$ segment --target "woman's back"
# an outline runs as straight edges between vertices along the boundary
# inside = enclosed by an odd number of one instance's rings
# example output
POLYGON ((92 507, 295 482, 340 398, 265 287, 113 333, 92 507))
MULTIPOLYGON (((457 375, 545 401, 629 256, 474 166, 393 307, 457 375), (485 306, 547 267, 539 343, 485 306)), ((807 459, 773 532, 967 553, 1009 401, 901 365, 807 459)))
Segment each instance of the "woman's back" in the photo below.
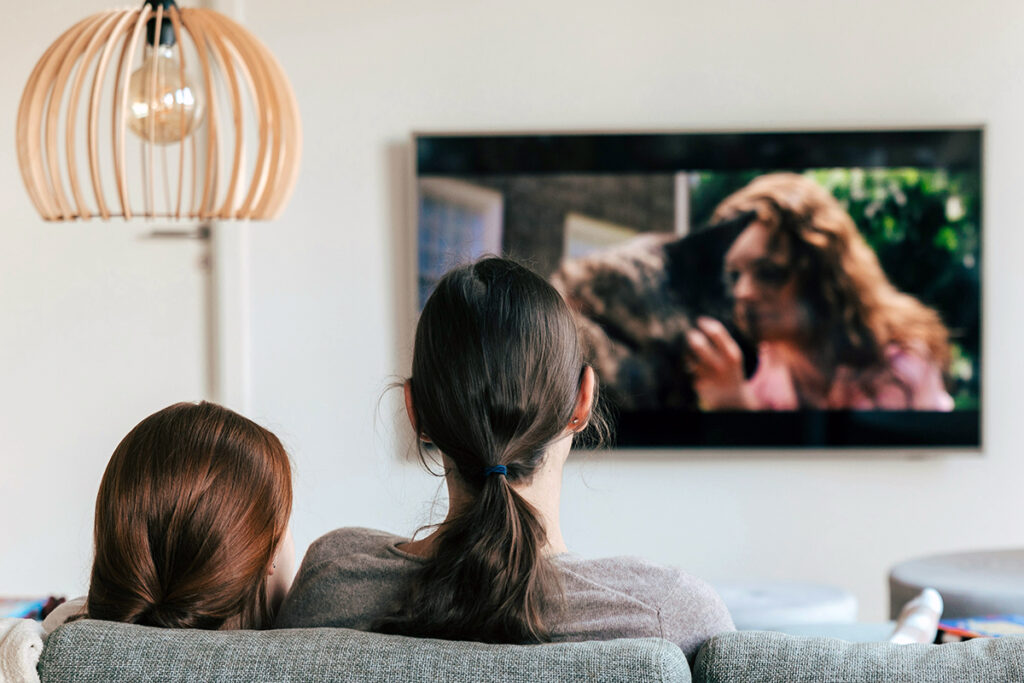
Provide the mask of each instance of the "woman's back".
MULTIPOLYGON (((551 557, 561 580, 562 592, 545 601, 542 613, 550 629, 551 641, 579 641, 652 636, 676 642, 691 661, 700 645, 712 635, 735 628, 721 599, 707 583, 676 568, 659 566, 634 557, 585 559, 568 552, 551 557)), ((325 535, 311 545, 275 623, 275 628, 340 627, 368 630, 382 617, 393 612, 402 598, 409 582, 423 563, 423 559, 397 548, 409 540, 381 531, 359 528, 342 528, 325 535)))

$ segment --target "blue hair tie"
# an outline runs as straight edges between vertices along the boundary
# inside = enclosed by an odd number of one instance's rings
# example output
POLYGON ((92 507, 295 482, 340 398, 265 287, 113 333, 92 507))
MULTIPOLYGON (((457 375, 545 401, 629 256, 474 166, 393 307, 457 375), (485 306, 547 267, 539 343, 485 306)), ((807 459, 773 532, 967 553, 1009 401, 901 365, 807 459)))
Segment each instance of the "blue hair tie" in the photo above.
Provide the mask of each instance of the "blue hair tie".
POLYGON ((503 465, 497 465, 495 466, 489 467, 484 470, 484 474, 486 478, 492 474, 507 475, 507 467, 503 465))

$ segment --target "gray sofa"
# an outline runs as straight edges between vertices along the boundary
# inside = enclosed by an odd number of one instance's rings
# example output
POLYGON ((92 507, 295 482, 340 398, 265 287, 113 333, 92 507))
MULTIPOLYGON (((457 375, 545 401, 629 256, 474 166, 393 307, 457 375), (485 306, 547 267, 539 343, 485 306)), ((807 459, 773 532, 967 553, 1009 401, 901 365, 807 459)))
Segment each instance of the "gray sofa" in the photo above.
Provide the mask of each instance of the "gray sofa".
POLYGON ((690 681, 690 670, 680 649, 670 642, 655 638, 527 646, 491 645, 390 636, 333 628, 230 632, 162 629, 100 621, 83 620, 65 624, 49 635, 37 666, 42 683, 123 683, 144 681, 206 683, 351 681, 355 682, 388 681, 503 681, 529 683, 537 681, 658 682, 690 681))
MULTIPOLYGON (((49 636, 38 665, 42 682, 123 682, 132 681, 188 682, 409 681, 554 681, 577 682, 588 681, 689 682, 692 674, 680 650, 669 642, 655 638, 529 646, 489 645, 386 636, 341 629, 308 629, 256 632, 177 631, 84 620, 64 625, 49 636)), ((849 683, 888 681, 969 682, 1024 681, 1024 638, 1006 638, 937 646, 847 642, 833 638, 791 636, 779 633, 751 631, 714 636, 699 652, 691 678, 698 683, 843 681, 849 683)))
POLYGON ((853 643, 833 638, 788 635, 775 632, 747 631, 717 635, 703 646, 698 654, 693 674, 694 681, 710 683, 740 682, 789 683, 835 682, 852 683, 904 682, 951 683, 1024 682, 1024 638, 977 639, 965 642, 940 645, 895 645, 887 642, 853 643))

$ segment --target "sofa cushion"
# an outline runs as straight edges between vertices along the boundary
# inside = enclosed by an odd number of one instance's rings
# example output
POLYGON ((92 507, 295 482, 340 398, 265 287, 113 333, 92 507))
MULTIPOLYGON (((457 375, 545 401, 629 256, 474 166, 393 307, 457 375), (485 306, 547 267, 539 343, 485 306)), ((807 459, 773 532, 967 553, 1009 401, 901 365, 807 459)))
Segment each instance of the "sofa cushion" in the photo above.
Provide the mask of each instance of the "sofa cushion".
POLYGON ((965 642, 940 645, 897 645, 889 643, 853 643, 833 638, 793 636, 774 632, 747 631, 716 635, 698 653, 693 674, 694 682, 718 683, 723 682, 805 683, 828 681, 843 681, 847 683, 908 682, 962 683, 1024 680, 1024 638, 977 639, 965 642))
POLYGON ((685 657, 675 644, 655 638, 524 646, 469 643, 389 636, 337 628, 248 631, 173 630, 83 619, 62 626, 48 637, 38 667, 42 683, 61 681, 66 683, 103 681, 113 683, 124 681, 198 682, 413 681, 629 681, 688 682, 691 676, 685 657))

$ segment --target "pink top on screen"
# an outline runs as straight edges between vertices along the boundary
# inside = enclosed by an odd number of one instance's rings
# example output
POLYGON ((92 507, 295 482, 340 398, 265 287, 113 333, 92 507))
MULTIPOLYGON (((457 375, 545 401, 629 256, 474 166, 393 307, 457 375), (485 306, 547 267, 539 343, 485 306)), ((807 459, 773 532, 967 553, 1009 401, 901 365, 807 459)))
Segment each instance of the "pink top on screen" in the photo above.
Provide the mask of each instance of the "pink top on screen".
POLYGON ((824 404, 819 406, 801 405, 789 366, 773 350, 771 344, 761 343, 758 351, 759 367, 748 383, 761 410, 796 410, 802 408, 869 410, 899 410, 952 411, 954 406, 953 400, 945 388, 939 367, 923 355, 895 344, 888 345, 885 353, 887 365, 884 371, 871 370, 871 377, 848 366, 840 366, 837 370, 824 404))

